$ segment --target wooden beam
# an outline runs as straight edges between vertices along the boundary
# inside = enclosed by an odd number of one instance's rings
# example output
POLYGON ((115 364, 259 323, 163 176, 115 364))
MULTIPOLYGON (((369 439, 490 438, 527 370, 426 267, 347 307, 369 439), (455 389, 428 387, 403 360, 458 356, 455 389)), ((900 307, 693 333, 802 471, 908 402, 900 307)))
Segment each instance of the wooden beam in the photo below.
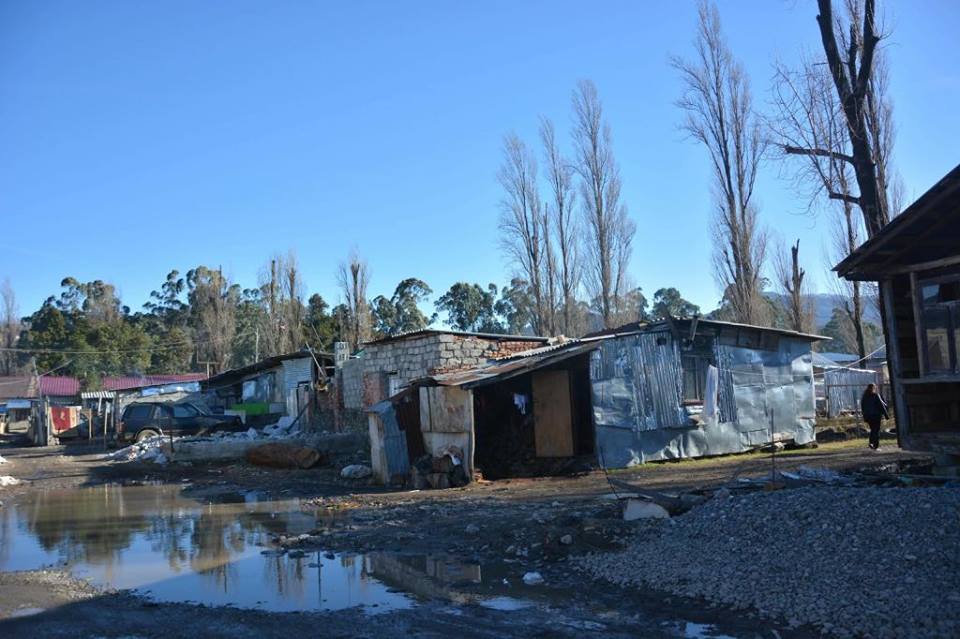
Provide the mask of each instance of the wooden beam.
POLYGON ((957 265, 960 265, 960 254, 950 257, 924 262, 883 269, 871 272, 871 277, 882 279, 890 276, 920 272, 957 265))
POLYGON ((960 374, 944 374, 942 375, 929 375, 919 378, 912 378, 898 379, 898 383, 906 385, 929 385, 941 383, 960 383, 960 374))
POLYGON ((917 355, 919 363, 919 373, 921 377, 928 372, 924 345, 922 315, 920 291, 916 272, 911 272, 910 275, 911 296, 914 318, 914 324, 917 349, 917 355))
POLYGON ((892 281, 888 280, 881 284, 881 298, 884 308, 883 314, 888 371, 891 382, 897 428, 898 444, 903 445, 905 440, 901 437, 909 432, 910 418, 906 401, 904 388, 901 379, 902 373, 901 356, 897 333, 894 306, 894 295, 892 281))

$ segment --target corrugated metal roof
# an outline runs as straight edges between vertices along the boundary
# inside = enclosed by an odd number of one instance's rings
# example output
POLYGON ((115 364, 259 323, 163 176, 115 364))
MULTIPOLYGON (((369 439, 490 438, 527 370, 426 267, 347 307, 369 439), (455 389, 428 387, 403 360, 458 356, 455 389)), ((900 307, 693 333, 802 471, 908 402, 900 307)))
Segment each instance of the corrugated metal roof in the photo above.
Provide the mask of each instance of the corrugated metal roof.
POLYGON ((518 335, 460 331, 456 330, 438 329, 427 328, 414 331, 410 331, 369 341, 363 343, 363 346, 381 344, 401 340, 440 334, 468 337, 474 337, 491 340, 512 341, 548 342, 550 338, 542 336, 518 335))
POLYGON ((185 374, 155 375, 134 376, 106 377, 102 379, 102 388, 109 391, 120 390, 172 383, 191 382, 200 381, 206 379, 206 375, 202 373, 189 373, 185 374))
POLYGON ((53 396, 68 397, 77 395, 80 391, 80 381, 74 377, 62 376, 40 376, 40 391, 42 395, 53 396))
POLYGON ((332 354, 318 351, 311 351, 305 350, 296 352, 268 357, 246 366, 228 370, 213 376, 206 380, 207 384, 216 384, 242 377, 246 375, 279 366, 284 361, 294 359, 306 358, 315 359, 325 365, 332 365, 334 360, 332 354))
MULTIPOLYGON (((783 328, 759 326, 712 319, 698 318, 674 318, 672 322, 688 327, 696 319, 698 327, 703 326, 729 327, 771 332, 783 335, 805 339, 812 341, 830 340, 830 337, 814 334, 803 333, 783 328)), ((670 328, 670 322, 666 320, 652 322, 632 322, 616 328, 599 331, 586 335, 584 339, 634 334, 642 332, 657 331, 670 328)))
POLYGON ((575 341, 528 351, 514 355, 507 359, 497 360, 482 366, 436 374, 421 380, 417 380, 413 383, 433 384, 445 386, 458 386, 466 388, 472 388, 492 383, 535 370, 569 358, 584 354, 599 347, 599 343, 595 341, 587 342, 575 341))

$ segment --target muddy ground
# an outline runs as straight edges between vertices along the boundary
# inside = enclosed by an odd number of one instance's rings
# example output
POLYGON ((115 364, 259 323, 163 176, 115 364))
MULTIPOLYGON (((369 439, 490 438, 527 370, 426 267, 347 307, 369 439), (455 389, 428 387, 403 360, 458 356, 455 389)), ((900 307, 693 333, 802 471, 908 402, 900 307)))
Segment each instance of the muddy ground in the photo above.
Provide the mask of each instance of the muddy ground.
MULTIPOLYGON (((740 611, 731 611, 635 588, 622 589, 589 580, 565 567, 569 557, 622 546, 631 529, 612 494, 624 490, 600 471, 576 477, 488 482, 443 491, 388 491, 365 482, 340 480, 335 466, 304 470, 270 470, 239 463, 172 465, 104 463, 101 451, 87 447, 19 448, 7 442, 0 451, 7 460, 0 472, 24 480, 23 484, 0 489, 0 500, 11 503, 29 500, 36 492, 102 485, 157 483, 181 486, 183 495, 212 504, 245 491, 255 491, 265 499, 300 498, 301 507, 318 516, 316 528, 303 540, 276 534, 269 541, 276 552, 345 552, 444 555, 484 567, 484 583, 447 583, 434 580, 402 580, 397 586, 417 597, 419 605, 373 616, 361 609, 285 613, 174 603, 157 603, 136 593, 99 590, 58 570, 0 574, 0 637, 56 637, 295 636, 324 628, 324 636, 412 637, 497 637, 666 636, 806 637, 820 635, 807 628, 789 628, 740 611), (515 597, 534 604, 518 609, 493 609, 476 604, 491 597, 515 597), (545 583, 525 587, 523 575, 538 571, 545 583)), ((715 459, 653 464, 611 474, 614 480, 661 492, 718 487, 740 477, 758 477, 771 470, 770 455, 750 454, 715 459)), ((879 452, 869 451, 864 440, 852 440, 777 455, 777 469, 794 470, 802 466, 843 470, 890 467, 922 458, 902 452, 888 439, 879 452)))

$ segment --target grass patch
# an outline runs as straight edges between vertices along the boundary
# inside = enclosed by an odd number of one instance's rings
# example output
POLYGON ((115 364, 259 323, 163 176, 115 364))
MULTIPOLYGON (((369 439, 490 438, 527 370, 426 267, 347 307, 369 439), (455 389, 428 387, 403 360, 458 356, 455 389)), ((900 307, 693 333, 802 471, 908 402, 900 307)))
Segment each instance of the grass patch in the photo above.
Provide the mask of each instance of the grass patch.
MULTIPOLYGON (((641 474, 663 472, 682 468, 691 469, 729 466, 757 460, 768 460, 771 453, 754 450, 749 452, 729 454, 720 456, 648 462, 644 464, 628 468, 612 469, 607 470, 612 474, 624 473, 629 474, 641 474)), ((819 444, 817 448, 801 448, 781 451, 776 454, 777 458, 788 457, 793 458, 807 456, 821 455, 827 453, 845 452, 866 449, 866 437, 819 444)))

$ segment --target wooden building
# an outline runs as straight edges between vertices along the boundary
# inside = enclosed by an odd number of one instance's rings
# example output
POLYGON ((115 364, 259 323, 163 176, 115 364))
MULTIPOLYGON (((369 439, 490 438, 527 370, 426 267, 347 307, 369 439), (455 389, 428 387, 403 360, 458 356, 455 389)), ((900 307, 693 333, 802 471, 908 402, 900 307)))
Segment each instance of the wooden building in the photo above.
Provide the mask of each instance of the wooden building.
POLYGON ((878 233, 834 268, 839 276, 849 280, 878 281, 880 285, 889 370, 900 445, 906 449, 926 451, 952 456, 960 456, 960 166, 957 166, 878 233))

